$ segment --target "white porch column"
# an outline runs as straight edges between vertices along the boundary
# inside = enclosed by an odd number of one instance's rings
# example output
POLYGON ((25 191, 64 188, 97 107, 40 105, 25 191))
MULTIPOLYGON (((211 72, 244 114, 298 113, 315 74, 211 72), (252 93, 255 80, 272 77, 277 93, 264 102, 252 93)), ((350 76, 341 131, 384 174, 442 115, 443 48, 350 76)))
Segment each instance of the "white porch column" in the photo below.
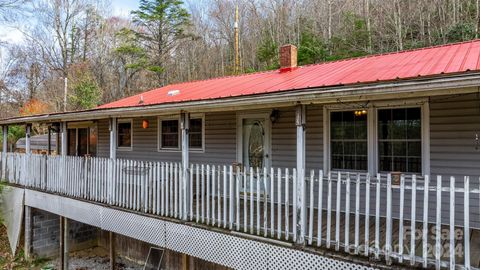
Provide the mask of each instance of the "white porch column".
POLYGON ((68 141, 67 140, 67 122, 61 122, 61 127, 60 125, 61 133, 61 155, 63 156, 67 156, 68 141))
POLYGON ((110 158, 112 159, 116 159, 116 155, 117 137, 117 118, 114 117, 110 119, 110 126, 109 131, 110 129, 110 158))
POLYGON ((25 143, 25 152, 26 154, 30 154, 31 152, 31 139, 30 141, 31 135, 31 124, 27 124, 26 126, 25 143))
POLYGON ((3 132, 3 140, 2 159, 2 176, 1 174, 2 179, 6 179, 6 157, 8 150, 8 126, 4 125, 6 126, 2 126, 3 132))
POLYGON ((297 215, 297 224, 295 224, 297 232, 297 239, 296 243, 300 245, 304 244, 306 217, 306 202, 305 197, 306 193, 305 182, 305 132, 306 114, 306 110, 305 105, 299 104, 296 108, 296 128, 297 132, 296 136, 297 144, 296 148, 297 174, 297 183, 296 190, 297 198, 295 198, 297 203, 297 207, 296 211, 297 215))
POLYGON ((182 184, 183 206, 183 214, 182 216, 184 220, 188 220, 188 213, 190 213, 189 208, 190 204, 189 200, 190 188, 189 183, 190 185, 189 158, 189 127, 190 117, 189 113, 184 112, 181 115, 182 143, 182 165, 183 179, 182 184))

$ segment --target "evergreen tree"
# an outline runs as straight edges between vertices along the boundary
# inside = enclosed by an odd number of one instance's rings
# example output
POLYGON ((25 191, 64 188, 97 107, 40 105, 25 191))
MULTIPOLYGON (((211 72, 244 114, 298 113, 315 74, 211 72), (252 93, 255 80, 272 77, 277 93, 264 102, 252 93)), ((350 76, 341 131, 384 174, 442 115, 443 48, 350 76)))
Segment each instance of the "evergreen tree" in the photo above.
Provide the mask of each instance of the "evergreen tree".
POLYGON ((141 0, 140 5, 138 10, 132 12, 134 22, 138 25, 140 30, 135 33, 137 37, 145 47, 147 51, 151 54, 148 63, 145 68, 157 74, 158 84, 163 85, 166 83, 164 74, 165 68, 165 62, 167 62, 169 57, 175 49, 179 41, 187 37, 185 29, 190 25, 190 16, 188 12, 183 6, 183 2, 178 0, 141 0))

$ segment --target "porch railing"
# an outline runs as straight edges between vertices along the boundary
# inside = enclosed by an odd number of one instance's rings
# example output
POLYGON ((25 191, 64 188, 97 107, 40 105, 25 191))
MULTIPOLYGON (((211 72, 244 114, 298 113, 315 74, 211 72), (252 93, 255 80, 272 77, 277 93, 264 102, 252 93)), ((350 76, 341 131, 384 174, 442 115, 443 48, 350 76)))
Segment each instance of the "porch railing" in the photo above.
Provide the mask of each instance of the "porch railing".
POLYGON ((456 268, 474 269, 471 262, 471 231, 480 228, 479 178, 455 177, 402 175, 398 180, 390 174, 380 174, 374 177, 367 174, 342 172, 324 174, 321 170, 311 171, 303 176, 294 169, 282 168, 244 169, 240 167, 191 164, 187 180, 182 171, 182 164, 170 162, 149 162, 117 159, 52 156, 29 154, 8 153, 1 156, 1 176, 10 183, 68 196, 102 203, 161 216, 187 220, 240 232, 286 241, 298 242, 299 238, 305 240, 305 245, 320 247, 385 261, 389 264, 396 262, 414 265, 456 268), (305 178, 305 195, 301 201, 297 189, 299 175, 305 178))

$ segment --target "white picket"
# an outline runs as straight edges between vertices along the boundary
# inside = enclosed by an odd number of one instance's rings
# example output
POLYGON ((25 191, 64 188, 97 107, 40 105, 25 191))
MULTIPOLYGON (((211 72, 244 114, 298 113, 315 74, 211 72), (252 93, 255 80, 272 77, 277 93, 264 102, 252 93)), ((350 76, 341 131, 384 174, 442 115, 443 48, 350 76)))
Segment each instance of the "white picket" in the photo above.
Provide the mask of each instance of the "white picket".
POLYGON ((428 219, 429 187, 429 176, 425 174, 424 181, 424 196, 423 213, 423 217, 422 238, 422 248, 423 254, 422 252, 423 261, 422 263, 424 268, 426 268, 428 263, 428 219))
POLYGON ((436 202, 436 213, 435 234, 435 268, 438 270, 441 268, 441 263, 440 265, 441 257, 442 246, 441 241, 442 241, 441 236, 441 210, 442 198, 441 200, 442 194, 442 176, 438 175, 437 178, 436 202))
POLYGON ((344 248, 345 252, 349 252, 350 245, 349 241, 350 233, 349 229, 350 227, 350 186, 351 182, 350 173, 347 173, 346 186, 345 201, 345 220, 344 241, 344 248))
POLYGON ((336 197, 336 206, 335 210, 336 214, 335 233, 335 250, 338 251, 340 247, 340 227, 341 219, 340 221, 341 213, 341 185, 342 181, 340 172, 338 172, 337 175, 336 197))
POLYGON ((411 221, 410 236, 411 236, 410 241, 410 264, 413 266, 415 263, 415 249, 416 221, 416 189, 417 191, 416 184, 416 175, 412 175, 411 196, 411 218, 410 223, 411 221))
POLYGON ((330 248, 331 244, 331 218, 332 198, 332 181, 331 172, 329 172, 328 175, 328 184, 327 203, 327 219, 326 238, 326 247, 329 248, 330 248))
POLYGON ((313 231, 314 205, 314 182, 314 177, 315 175, 314 170, 311 170, 309 183, 310 183, 309 187, 310 192, 309 197, 310 201, 309 208, 309 221, 308 230, 309 228, 308 235, 308 244, 312 246, 313 238, 313 231))
POLYGON ((379 174, 377 175, 376 184, 376 194, 375 199, 376 197, 375 218, 375 257, 378 261, 379 257, 380 249, 380 195, 381 179, 381 175, 379 174))
POLYGON ((450 262, 449 266, 451 270, 455 269, 455 255, 454 257, 455 243, 456 239, 455 238, 455 216, 454 212, 455 206, 455 177, 451 176, 450 179, 450 207, 449 211, 450 215, 449 226, 449 245, 450 257, 449 255, 450 262))
POLYGON ((470 191, 469 184, 469 176, 465 176, 464 179, 464 237, 464 265, 465 269, 470 269, 471 265, 470 260, 470 219, 469 215, 470 211, 470 200, 469 195, 470 191))
POLYGON ((399 229, 398 238, 399 236, 398 243, 399 249, 398 251, 399 255, 398 260, 401 264, 403 261, 403 249, 404 249, 403 245, 403 241, 405 236, 404 227, 404 211, 405 181, 405 176, 401 174, 400 181, 400 188, 399 209, 399 229))
POLYGON ((318 190, 318 194, 317 221, 317 246, 321 246, 322 240, 322 214, 323 192, 323 171, 321 170, 319 171, 318 190))

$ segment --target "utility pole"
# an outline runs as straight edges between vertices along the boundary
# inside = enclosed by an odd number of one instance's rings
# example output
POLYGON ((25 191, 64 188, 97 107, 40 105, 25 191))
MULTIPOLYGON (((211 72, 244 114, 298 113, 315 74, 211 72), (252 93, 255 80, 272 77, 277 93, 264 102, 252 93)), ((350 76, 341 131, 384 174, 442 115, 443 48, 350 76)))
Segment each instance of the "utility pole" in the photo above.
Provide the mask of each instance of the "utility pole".
POLYGON ((67 110, 67 97, 68 91, 67 93, 68 85, 68 79, 66 75, 64 78, 64 98, 63 111, 66 112, 67 110))
POLYGON ((235 60, 234 73, 237 74, 240 72, 240 64, 239 45, 239 25, 238 27, 239 18, 238 5, 236 5, 235 14, 234 32, 235 40, 235 60))

